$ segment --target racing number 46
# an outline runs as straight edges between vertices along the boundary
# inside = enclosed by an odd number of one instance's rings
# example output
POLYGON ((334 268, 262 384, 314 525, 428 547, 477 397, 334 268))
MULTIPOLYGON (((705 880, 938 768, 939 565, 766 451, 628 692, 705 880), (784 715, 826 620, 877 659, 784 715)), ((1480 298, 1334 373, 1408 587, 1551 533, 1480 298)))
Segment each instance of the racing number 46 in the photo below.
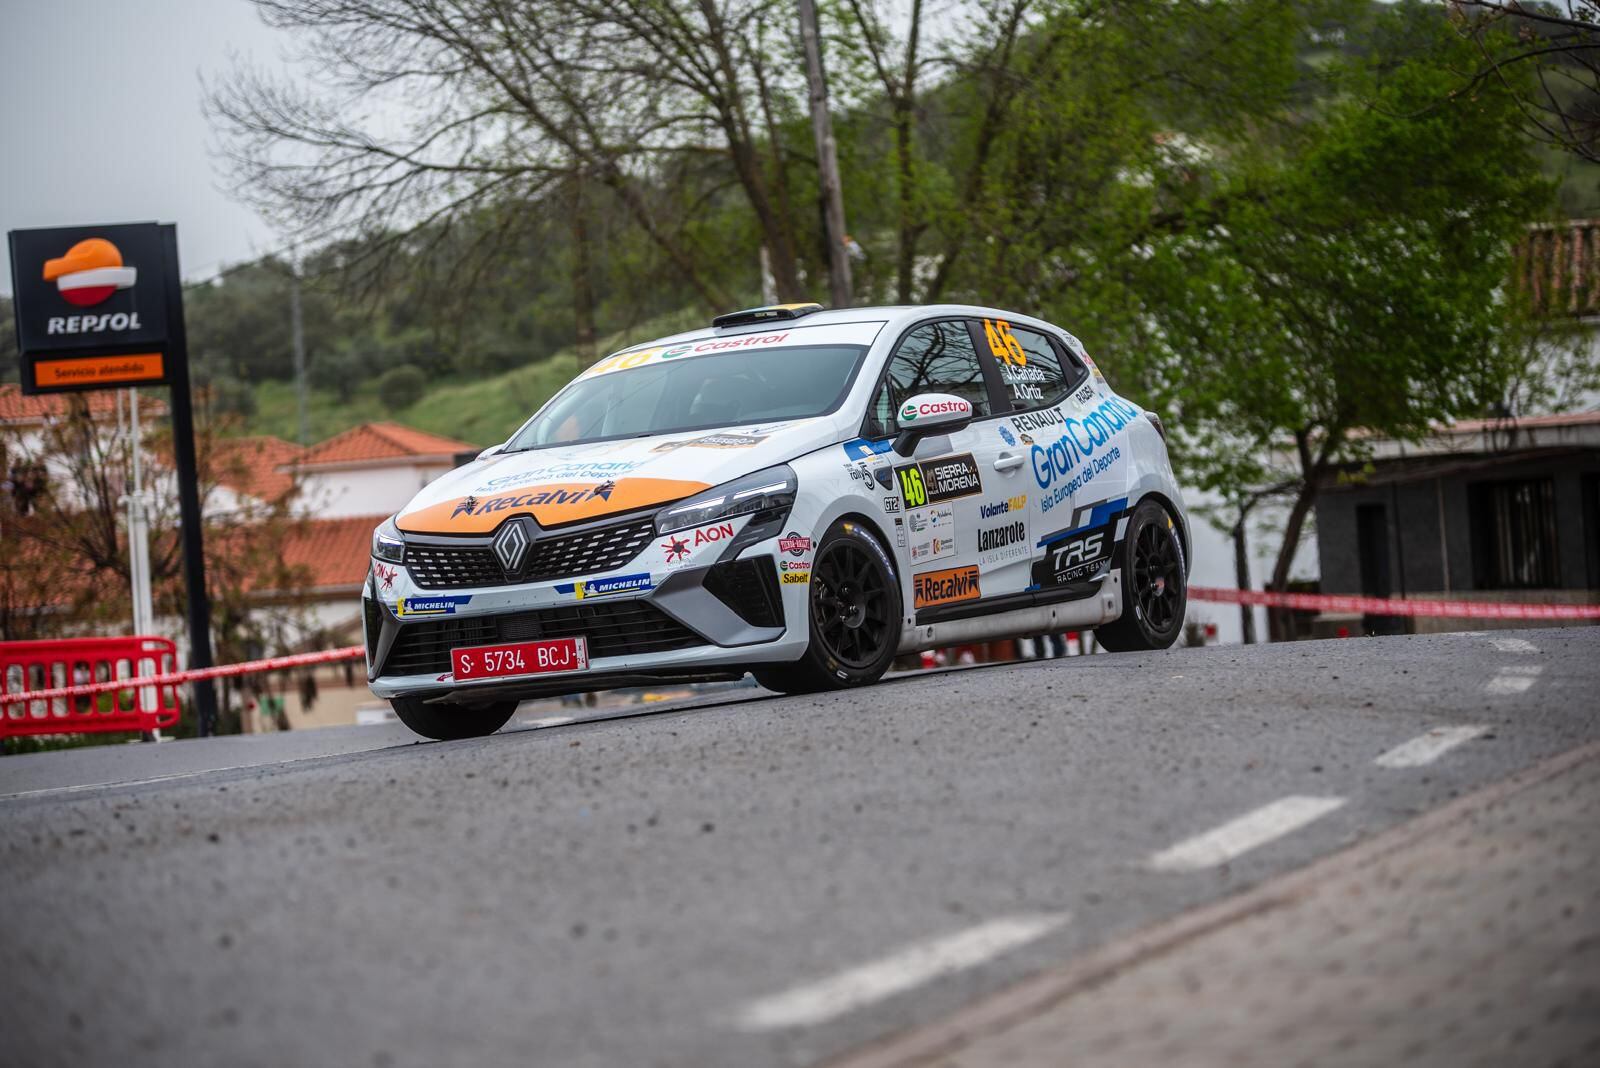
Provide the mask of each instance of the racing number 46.
POLYGON ((1008 322, 1004 320, 993 320, 985 318, 983 322, 987 341, 993 355, 1002 362, 1021 367, 1026 365, 1026 352, 1015 337, 1008 322))
POLYGON ((907 508, 917 508, 926 504, 926 490, 920 468, 914 465, 898 469, 898 473, 902 491, 907 508))

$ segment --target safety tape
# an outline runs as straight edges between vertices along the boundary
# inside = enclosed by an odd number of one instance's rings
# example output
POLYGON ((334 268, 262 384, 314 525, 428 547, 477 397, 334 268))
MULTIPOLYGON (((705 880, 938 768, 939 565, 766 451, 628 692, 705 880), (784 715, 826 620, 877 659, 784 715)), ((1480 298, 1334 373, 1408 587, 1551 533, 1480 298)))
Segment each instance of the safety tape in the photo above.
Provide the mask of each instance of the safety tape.
POLYGON ((1207 602, 1272 607, 1306 611, 1377 615, 1452 618, 1545 620, 1600 620, 1600 605, 1510 603, 1404 598, 1390 598, 1195 587, 1189 587, 1190 599, 1207 602))
POLYGON ((0 694, 0 708, 27 702, 155 686, 170 687, 204 679, 230 677, 361 658, 365 655, 361 645, 331 650, 297 654, 233 664, 181 671, 168 674, 81 684, 50 689, 15 691, 0 694))

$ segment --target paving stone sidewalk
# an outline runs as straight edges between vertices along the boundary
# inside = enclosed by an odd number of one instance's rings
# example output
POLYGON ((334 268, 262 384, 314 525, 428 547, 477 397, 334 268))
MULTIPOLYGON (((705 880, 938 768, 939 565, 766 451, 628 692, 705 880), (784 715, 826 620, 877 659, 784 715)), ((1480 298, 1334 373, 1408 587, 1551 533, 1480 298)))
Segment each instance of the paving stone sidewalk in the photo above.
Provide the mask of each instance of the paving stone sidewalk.
POLYGON ((1128 966, 1104 981, 998 1026, 977 1027, 955 1050, 907 1058, 866 1056, 863 1063, 936 1065, 940 1068, 1102 1066, 1240 1066, 1417 1065, 1538 1067, 1600 1065, 1600 759, 1588 758, 1554 777, 1469 811, 1407 847, 1321 880, 1288 903, 1264 909, 1128 966))

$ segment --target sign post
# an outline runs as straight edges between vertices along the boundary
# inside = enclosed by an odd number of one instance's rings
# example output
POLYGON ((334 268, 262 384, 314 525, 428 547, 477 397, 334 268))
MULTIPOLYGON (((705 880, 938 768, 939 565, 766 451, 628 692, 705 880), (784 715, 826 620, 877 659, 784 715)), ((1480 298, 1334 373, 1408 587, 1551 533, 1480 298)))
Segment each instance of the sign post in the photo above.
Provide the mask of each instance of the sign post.
MULTIPOLYGON (((175 224, 140 223, 11 231, 9 235, 23 393, 31 395, 127 387, 170 386, 174 457, 180 504, 182 551, 187 589, 190 668, 206 668, 213 664, 190 383, 175 224)), ((195 682, 194 691, 199 734, 210 735, 216 728, 215 690, 209 678, 195 682)))

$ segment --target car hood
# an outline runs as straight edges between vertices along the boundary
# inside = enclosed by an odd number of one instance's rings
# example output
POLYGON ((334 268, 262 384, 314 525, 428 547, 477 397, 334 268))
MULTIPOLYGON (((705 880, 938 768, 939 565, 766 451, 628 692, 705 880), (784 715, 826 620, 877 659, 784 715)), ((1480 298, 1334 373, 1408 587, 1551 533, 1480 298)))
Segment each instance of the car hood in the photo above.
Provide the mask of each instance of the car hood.
POLYGON ((510 515, 529 514, 542 526, 552 527, 670 503, 755 470, 787 461, 830 443, 834 435, 831 419, 818 418, 593 442, 484 457, 447 474, 423 489, 396 517, 396 525, 405 532, 439 534, 482 534, 491 532, 510 515))

